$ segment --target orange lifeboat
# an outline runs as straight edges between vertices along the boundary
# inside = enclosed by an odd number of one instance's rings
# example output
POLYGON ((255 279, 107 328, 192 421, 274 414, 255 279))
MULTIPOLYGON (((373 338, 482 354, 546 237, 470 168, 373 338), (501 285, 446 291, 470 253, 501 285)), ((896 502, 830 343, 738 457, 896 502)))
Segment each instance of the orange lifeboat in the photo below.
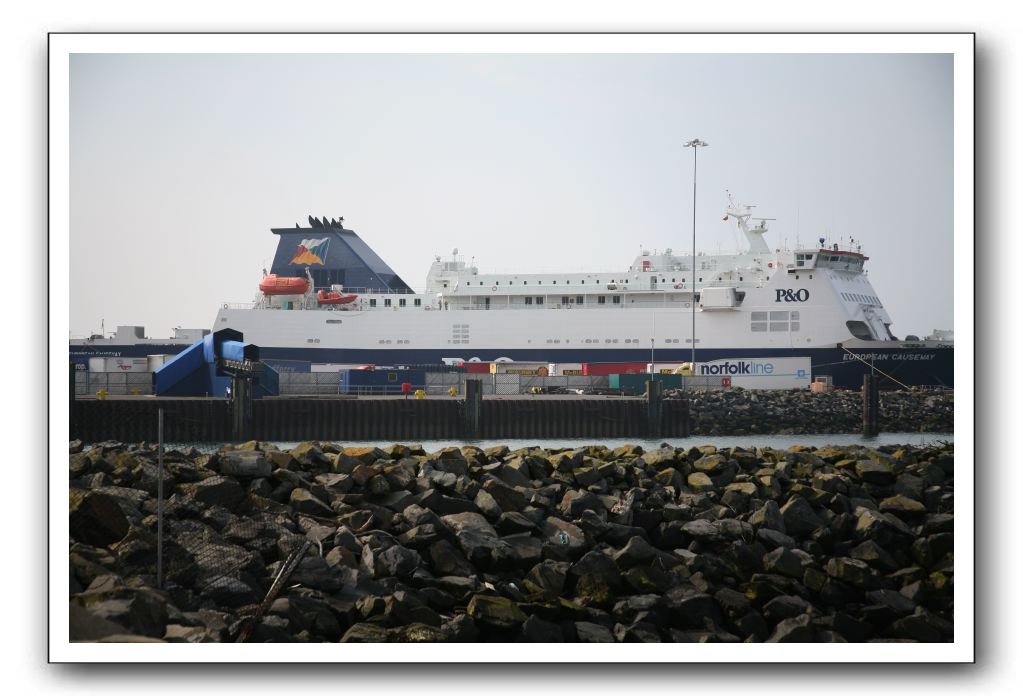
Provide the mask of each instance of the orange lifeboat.
POLYGON ((347 304, 352 302, 357 298, 357 294, 341 294, 333 291, 329 292, 322 290, 318 290, 317 297, 319 304, 336 305, 347 304))
POLYGON ((297 277, 281 277, 274 274, 269 274, 260 281, 259 286, 260 291, 265 295, 269 296, 276 295, 288 295, 303 294, 308 290, 309 284, 308 279, 297 277))

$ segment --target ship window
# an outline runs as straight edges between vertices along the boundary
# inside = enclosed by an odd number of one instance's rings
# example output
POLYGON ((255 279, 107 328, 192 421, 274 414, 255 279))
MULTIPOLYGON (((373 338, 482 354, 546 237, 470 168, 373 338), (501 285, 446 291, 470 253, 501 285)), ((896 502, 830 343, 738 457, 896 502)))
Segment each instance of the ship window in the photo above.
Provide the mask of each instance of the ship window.
POLYGON ((619 341, 619 339, 612 339, 612 343, 617 344, 619 341))
MULTIPOLYGON (((741 275, 739 278, 740 282, 742 282, 743 281, 743 277, 741 275)), ((812 279, 812 276, 811 277, 812 279)))
POLYGON ((576 296, 576 304, 583 304, 584 302, 584 297, 582 296, 576 296))
POLYGON ((415 298, 414 301, 414 306, 418 307, 421 306, 421 299, 419 298, 415 298))
POLYGON ((791 312, 790 313, 790 320, 793 321, 798 321, 800 317, 798 311, 793 311, 791 312))
POLYGON ((665 338, 664 343, 669 344, 672 342, 672 339, 666 339, 665 338))
POLYGON ((605 304, 606 302, 606 296, 600 295, 597 299, 598 304, 605 304))
POLYGON ((525 300, 525 304, 528 305, 532 305, 533 301, 533 298, 528 296, 524 298, 525 300))
POLYGON ((788 321, 789 317, 788 311, 771 311, 770 314, 770 321, 788 321))
POLYGON ((525 281, 524 279, 523 284, 523 285, 527 285, 528 281, 525 281))
POLYGON ((406 299, 402 299, 399 299, 399 306, 401 307, 405 307, 406 305, 406 299))
POLYGON ((755 312, 757 311, 751 313, 751 317, 752 321, 766 321, 768 318, 768 312, 755 312))
POLYGON ((702 278, 701 276, 698 280, 698 282, 702 282, 702 278))
POLYGON ((562 296, 561 300, 562 304, 566 305, 569 304, 570 297, 566 296, 562 296))
POLYGON ((390 307, 392 303, 391 304, 391 299, 387 298, 384 301, 384 306, 386 307, 390 307))
POLYGON ((612 303, 615 304, 620 304, 621 302, 621 296, 615 295, 616 296, 612 296, 612 303))
POLYGON ((751 331, 756 332, 763 332, 767 330, 767 322, 751 322, 751 331))
POLYGON ((544 302, 544 298, 542 297, 536 297, 536 304, 538 305, 542 305, 544 302))
POLYGON ((605 344, 609 344, 611 343, 611 339, 606 339, 604 340, 605 344))
POLYGON ((553 284, 557 284, 557 280, 553 280, 552 282, 553 284))
POLYGON ((770 331, 775 332, 782 332, 788 330, 788 322, 770 322, 770 331))
POLYGON ((798 321, 794 321, 790 323, 790 330, 793 331, 799 331, 800 329, 800 324, 798 321))
POLYGON ((480 287, 481 285, 482 287, 483 283, 481 280, 479 283, 480 287))
POLYGON ((377 302, 375 298, 371 298, 369 301, 369 306, 372 307, 376 307, 376 302, 377 302))
POLYGON ((560 339, 555 339, 554 342, 556 344, 560 344, 560 339))

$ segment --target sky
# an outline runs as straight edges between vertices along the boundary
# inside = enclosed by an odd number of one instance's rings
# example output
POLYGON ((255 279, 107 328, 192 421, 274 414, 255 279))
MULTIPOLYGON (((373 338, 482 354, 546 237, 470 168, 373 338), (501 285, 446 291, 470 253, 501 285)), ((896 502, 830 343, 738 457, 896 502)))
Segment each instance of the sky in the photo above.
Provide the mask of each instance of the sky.
POLYGON ((710 143, 697 154, 696 247, 708 253, 730 253, 741 244, 734 223, 723 223, 727 190, 772 221, 766 242, 773 248, 855 237, 867 256, 870 281, 892 317, 896 336, 953 328, 953 65, 951 55, 671 54, 460 55, 74 54, 70 63, 70 335, 77 337, 127 324, 145 325, 149 337, 169 337, 173 327, 210 328, 221 303, 251 301, 277 246, 269 228, 307 226, 307 216, 345 217, 345 226, 356 231, 412 288, 422 288, 431 259, 457 248, 485 272, 606 271, 626 268, 642 248, 689 250, 692 244, 693 153, 682 144, 695 137, 710 143))

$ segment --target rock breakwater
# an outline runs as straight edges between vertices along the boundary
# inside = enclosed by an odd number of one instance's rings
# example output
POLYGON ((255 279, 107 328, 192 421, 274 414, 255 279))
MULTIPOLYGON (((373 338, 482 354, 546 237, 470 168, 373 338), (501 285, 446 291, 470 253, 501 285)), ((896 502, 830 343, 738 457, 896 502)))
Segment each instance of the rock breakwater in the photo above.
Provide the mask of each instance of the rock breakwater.
POLYGON ((156 588, 156 453, 152 447, 103 443, 87 448, 73 441, 70 456, 70 639, 82 641, 234 641, 246 626, 290 554, 312 541, 282 591, 252 628, 250 641, 297 642, 501 641, 506 642, 760 642, 947 641, 953 639, 953 446, 759 449, 592 447, 568 450, 461 447, 428 453, 416 446, 395 445, 382 449, 309 442, 285 451, 253 442, 206 455, 195 451, 165 453, 164 588, 156 588))
MULTIPOLYGON (((862 431, 862 397, 859 392, 845 391, 814 393, 804 390, 774 391, 751 391, 738 389, 691 393, 691 435, 798 434, 850 433, 862 431)), ((884 432, 953 432, 954 401, 953 392, 923 392, 893 391, 880 394, 880 430, 884 432)))

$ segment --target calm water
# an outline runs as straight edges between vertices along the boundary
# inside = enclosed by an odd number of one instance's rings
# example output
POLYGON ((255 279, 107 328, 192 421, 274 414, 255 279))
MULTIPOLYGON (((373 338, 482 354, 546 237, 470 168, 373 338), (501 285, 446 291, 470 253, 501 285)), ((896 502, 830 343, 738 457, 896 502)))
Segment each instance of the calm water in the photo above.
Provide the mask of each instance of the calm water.
MULTIPOLYGON (((855 445, 874 447, 881 445, 908 445, 921 446, 941 441, 954 442, 953 433, 883 433, 873 439, 854 434, 777 435, 713 436, 698 436, 687 438, 668 438, 652 440, 623 438, 619 439, 566 438, 562 439, 502 439, 480 440, 428 440, 417 442, 429 453, 445 447, 471 445, 485 448, 505 444, 512 450, 525 447, 560 448, 573 448, 595 444, 615 448, 625 444, 637 444, 645 450, 656 449, 664 442, 674 447, 709 445, 720 447, 769 447, 782 449, 795 445, 803 445, 819 447, 830 445, 844 446, 855 445)), ((344 441, 343 446, 371 446, 386 447, 395 441, 344 441)), ((272 443, 283 449, 295 446, 296 442, 278 442, 272 443)))

